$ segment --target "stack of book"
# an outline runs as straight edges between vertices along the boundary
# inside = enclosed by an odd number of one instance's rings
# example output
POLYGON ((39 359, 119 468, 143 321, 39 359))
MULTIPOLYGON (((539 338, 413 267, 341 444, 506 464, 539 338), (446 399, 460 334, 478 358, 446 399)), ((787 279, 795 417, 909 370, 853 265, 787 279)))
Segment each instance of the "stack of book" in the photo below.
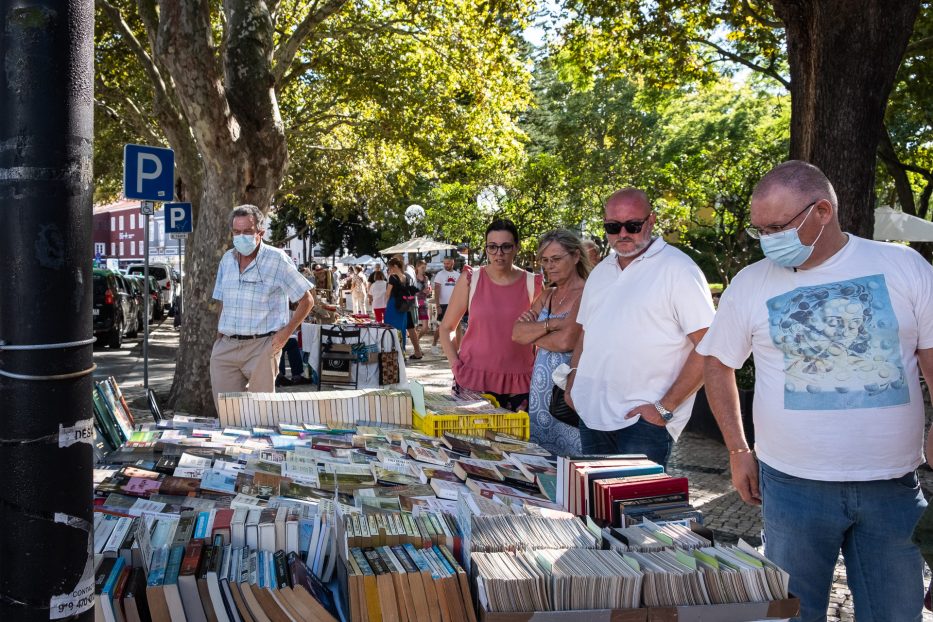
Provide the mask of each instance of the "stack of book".
POLYGON ((651 520, 695 520, 702 523, 702 516, 689 502, 689 486, 687 478, 671 476, 665 473, 663 467, 641 455, 619 456, 585 456, 557 459, 557 499, 567 510, 576 515, 588 515, 599 523, 620 526, 634 524, 644 518, 651 520))
MULTIPOLYGON (((333 617, 337 600, 324 584, 335 579, 349 612, 359 594, 383 608, 367 589, 367 568, 377 578, 386 570, 392 586, 420 582, 425 595, 433 588, 434 597, 410 602, 393 599, 397 618, 422 619, 422 605, 437 613, 437 620, 472 620, 469 589, 462 568, 462 536, 456 514, 459 499, 469 496, 472 506, 488 505, 512 513, 523 507, 558 508, 544 497, 533 479, 536 472, 557 472, 539 446, 490 433, 490 438, 459 439, 455 436, 438 439, 410 429, 366 421, 353 425, 278 422, 269 426, 223 426, 216 420, 179 417, 128 431, 127 441, 95 469, 96 559, 122 560, 122 568, 99 566, 102 608, 124 616, 130 596, 135 607, 149 607, 131 586, 143 579, 150 589, 142 593, 161 595, 177 611, 185 611, 187 619, 213 619, 262 619, 253 610, 257 605, 273 620, 298 611, 292 587, 281 582, 281 559, 301 564, 313 589, 300 589, 333 617), (195 592, 192 586, 210 587, 215 574, 207 574, 214 565, 219 590, 195 592), (371 551, 381 552, 393 565, 375 566, 371 551), (370 566, 360 565, 353 551, 370 553, 370 566), (399 568, 410 574, 413 563, 418 573, 398 578, 399 568), (394 547, 413 548, 405 557, 394 547), (114 578, 108 592, 102 590, 114 578)), ((386 580, 376 579, 385 592, 386 580)))
POLYGON ((118 448, 128 441, 133 433, 135 423, 132 414, 120 389, 113 377, 94 383, 94 390, 92 395, 94 416, 94 453, 96 461, 101 459, 105 454, 118 448))
POLYGON ((350 548, 347 563, 347 577, 350 620, 417 622, 428 620, 459 622, 475 622, 476 618, 466 574, 449 549, 442 545, 419 549, 411 544, 375 547, 350 548))
POLYGON ((489 611, 501 612, 554 611, 589 609, 634 609, 640 606, 643 574, 615 551, 572 549, 544 549, 514 553, 474 553, 472 559, 476 574, 477 590, 489 611))
POLYGON ((294 424, 311 423, 355 425, 360 420, 377 422, 381 424, 410 426, 412 422, 412 402, 410 393, 404 390, 371 388, 364 389, 291 393, 221 393, 218 397, 218 410, 221 426, 251 427, 256 426, 273 426, 281 422, 294 424))
POLYGON ((472 558, 478 598, 486 612, 506 612, 562 611, 596 609, 627 609, 783 601, 789 598, 788 574, 743 542, 737 546, 710 546, 689 550, 673 547, 649 553, 583 549, 529 550, 511 553, 473 553, 472 558))

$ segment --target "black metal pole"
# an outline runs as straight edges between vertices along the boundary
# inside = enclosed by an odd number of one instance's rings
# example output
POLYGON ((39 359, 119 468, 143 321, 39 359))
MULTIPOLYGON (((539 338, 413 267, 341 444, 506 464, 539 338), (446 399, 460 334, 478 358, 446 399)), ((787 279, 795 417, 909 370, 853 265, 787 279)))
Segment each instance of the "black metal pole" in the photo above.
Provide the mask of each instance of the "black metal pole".
POLYGON ((0 0, 0 266, 0 434, 0 620, 35 622, 69 617, 89 622, 93 619, 92 476, 92 265, 93 9, 93 0, 0 0))

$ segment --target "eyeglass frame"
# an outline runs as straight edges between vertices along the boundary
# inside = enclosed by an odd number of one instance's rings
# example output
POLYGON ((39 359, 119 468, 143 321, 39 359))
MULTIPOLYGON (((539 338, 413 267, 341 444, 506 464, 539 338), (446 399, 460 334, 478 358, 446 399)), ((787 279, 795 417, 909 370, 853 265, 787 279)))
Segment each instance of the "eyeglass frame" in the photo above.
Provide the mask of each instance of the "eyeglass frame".
POLYGON ((769 235, 774 235, 785 231, 798 217, 821 201, 823 199, 816 199, 801 210, 793 217, 788 221, 782 225, 769 225, 768 228, 775 230, 765 232, 760 228, 750 224, 745 229, 746 234, 753 239, 759 240, 763 237, 769 235))
POLYGON ((560 261, 572 254, 570 251, 559 256, 545 257, 542 256, 539 260, 540 264, 545 267, 556 264, 560 261))
POLYGON ((487 255, 495 255, 502 254, 504 255, 513 252, 517 247, 517 245, 513 243, 496 244, 486 243, 484 249, 487 255), (507 251, 505 247, 509 247, 507 251))
POLYGON ((644 226, 651 217, 651 213, 648 216, 641 220, 630 220, 622 222, 612 220, 608 221, 603 221, 603 228, 605 232, 610 235, 617 235, 621 234, 623 227, 628 234, 640 234, 644 226), (615 232, 609 231, 609 227, 616 228, 617 225, 619 227, 615 232))

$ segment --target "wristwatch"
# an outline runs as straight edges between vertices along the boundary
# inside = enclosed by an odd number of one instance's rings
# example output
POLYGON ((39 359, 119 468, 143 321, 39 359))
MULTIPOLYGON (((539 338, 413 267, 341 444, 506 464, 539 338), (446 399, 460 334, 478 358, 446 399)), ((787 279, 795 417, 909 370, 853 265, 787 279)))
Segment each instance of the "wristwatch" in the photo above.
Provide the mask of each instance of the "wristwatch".
POLYGON ((666 408, 661 404, 660 400, 656 400, 653 404, 658 413, 665 422, 668 422, 672 420, 674 416, 674 413, 666 408))

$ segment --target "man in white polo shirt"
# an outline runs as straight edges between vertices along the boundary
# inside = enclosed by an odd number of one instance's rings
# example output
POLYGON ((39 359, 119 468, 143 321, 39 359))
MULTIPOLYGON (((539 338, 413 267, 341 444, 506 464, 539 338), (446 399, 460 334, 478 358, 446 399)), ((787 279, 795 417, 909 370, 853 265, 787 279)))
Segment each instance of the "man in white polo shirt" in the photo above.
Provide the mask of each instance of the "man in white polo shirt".
POLYGON ((613 252, 594 269, 587 280, 576 321, 584 328, 572 358, 567 395, 580 417, 580 435, 583 454, 643 453, 659 464, 666 465, 673 444, 688 421, 696 392, 702 383, 703 359, 693 351, 712 321, 714 311, 707 281, 698 266, 687 255, 651 234, 656 218, 644 191, 627 187, 610 196, 605 205, 604 229, 613 252))

